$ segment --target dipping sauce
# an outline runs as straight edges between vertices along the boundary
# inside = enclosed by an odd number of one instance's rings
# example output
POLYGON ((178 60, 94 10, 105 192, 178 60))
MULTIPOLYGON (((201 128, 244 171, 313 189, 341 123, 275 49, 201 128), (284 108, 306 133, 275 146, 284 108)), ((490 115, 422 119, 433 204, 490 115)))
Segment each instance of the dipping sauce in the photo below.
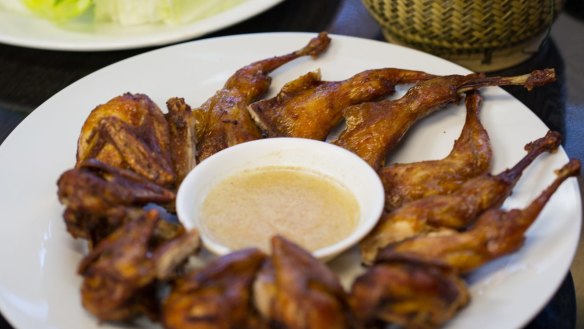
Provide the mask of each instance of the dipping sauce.
POLYGON ((270 166, 244 171, 227 178, 212 188, 202 205, 201 222, 202 228, 214 240, 234 250, 246 247, 257 247, 268 252, 270 240, 273 235, 280 234, 294 241, 310 251, 314 251, 323 247, 331 245, 350 235, 357 225, 359 206, 355 197, 348 189, 333 179, 302 168, 279 166, 270 166))

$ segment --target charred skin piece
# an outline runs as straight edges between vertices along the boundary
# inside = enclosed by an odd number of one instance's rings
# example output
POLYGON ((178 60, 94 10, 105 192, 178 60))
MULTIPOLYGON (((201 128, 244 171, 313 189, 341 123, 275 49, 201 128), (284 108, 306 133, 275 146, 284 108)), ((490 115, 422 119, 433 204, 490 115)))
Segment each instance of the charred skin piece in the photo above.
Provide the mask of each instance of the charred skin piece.
POLYGON ((199 247, 199 237, 196 231, 182 235, 168 245, 161 245, 158 252, 150 250, 150 243, 159 219, 158 213, 153 210, 140 217, 125 224, 99 243, 81 262, 78 269, 79 274, 83 276, 81 291, 82 305, 101 321, 129 321, 139 315, 144 314, 153 319, 158 317, 158 305, 154 283, 159 273, 168 275, 199 247))
POLYGON ((309 42, 307 46, 297 51, 282 56, 274 57, 253 63, 240 69, 229 78, 222 89, 218 91, 198 109, 194 111, 198 129, 197 134, 198 143, 197 148, 197 158, 199 162, 225 148, 244 142, 260 138, 261 134, 251 118, 247 108, 251 103, 255 101, 267 91, 271 83, 271 79, 268 74, 279 67, 297 58, 308 55, 315 57, 326 50, 330 42, 328 35, 323 32, 309 42))
POLYGON ((464 281, 455 273, 447 268, 414 263, 383 263, 377 264, 355 280, 352 286, 349 299, 353 313, 360 324, 359 328, 386 328, 388 324, 396 324, 403 328, 414 328, 421 329, 438 328, 456 315, 457 311, 467 305, 470 299, 468 289, 464 281))
POLYGON ((344 81, 322 81, 320 72, 311 72, 285 85, 276 97, 259 101, 250 105, 249 110, 252 117, 265 136, 272 137, 297 137, 324 140, 332 129, 342 121, 342 110, 349 106, 367 101, 371 101, 393 93, 395 84, 412 83, 428 79, 434 76, 423 72, 389 68, 364 71, 344 81))
POLYGON ((164 115, 169 125, 169 140, 171 152, 171 158, 174 172, 176 176, 176 186, 179 186, 184 178, 196 165, 196 147, 197 141, 195 127, 196 124, 190 106, 186 104, 183 98, 172 98, 167 101, 168 112, 164 115))
POLYGON ((176 179, 171 162, 171 153, 169 141, 169 127, 164 115, 155 103, 147 95, 127 93, 121 96, 116 97, 104 104, 100 105, 93 110, 83 125, 78 142, 77 159, 77 167, 90 159, 96 159, 111 166, 131 170, 160 186, 173 187, 176 179))
POLYGON ((226 329, 236 328, 247 329, 264 327, 261 319, 253 307, 252 298, 252 284, 256 274, 265 258, 264 254, 256 249, 246 249, 229 254, 218 259, 208 265, 202 270, 191 272, 177 279, 169 295, 163 303, 162 322, 165 329, 205 329, 209 328, 226 329))
POLYGON ((272 240, 272 257, 262 269, 254 285, 254 293, 256 300, 256 305, 264 317, 269 320, 269 325, 274 328, 302 329, 319 328, 352 328, 349 309, 345 293, 334 273, 327 267, 316 259, 308 252, 280 236, 275 236, 272 240))
POLYGON ((141 205, 151 202, 163 204, 174 201, 175 193, 149 181, 131 171, 117 168, 93 159, 79 165, 74 169, 65 172, 58 180, 59 196, 61 203, 76 210, 82 210, 90 212, 99 212, 112 207, 122 205, 126 206, 141 205))
POLYGON ((494 259, 511 253, 520 248, 525 238, 524 233, 536 219, 547 202, 563 181, 570 177, 577 176, 580 170, 580 161, 572 160, 556 172, 557 176, 553 183, 524 209, 514 209, 507 211, 499 209, 491 209, 479 217, 475 224, 466 231, 462 232, 452 231, 446 235, 437 235, 419 236, 389 245, 380 252, 375 262, 386 262, 402 260, 433 264, 450 267, 461 274, 465 274, 494 259))
POLYGON ((94 159, 91 159, 62 174, 57 183, 59 200, 66 208, 64 216, 68 232, 74 237, 86 239, 94 245, 128 220, 142 214, 141 208, 148 203, 171 204, 175 198, 174 192, 151 182, 136 173, 106 164, 94 159))
POLYGON ((386 197, 386 211, 398 208, 404 204, 412 201, 433 195, 442 195, 451 193, 469 179, 487 173, 490 167, 492 156, 489 137, 487 132, 482 125, 479 118, 481 103, 482 99, 478 91, 467 92, 466 99, 466 119, 459 138, 455 141, 454 146, 449 155, 442 159, 403 164, 399 163, 386 166, 379 171, 379 175, 383 183, 386 197))
POLYGON ((374 260, 379 250, 390 244, 409 238, 431 232, 455 230, 464 228, 484 212, 491 208, 500 206, 511 192, 527 166, 533 162, 541 153, 554 151, 559 147, 561 140, 559 133, 550 131, 543 137, 526 145, 525 148, 528 153, 513 167, 502 172, 495 176, 488 174, 476 177, 467 181, 457 190, 448 195, 434 195, 408 203, 384 215, 376 226, 360 244, 361 255, 364 263, 371 264, 374 260))
POLYGON ((372 166, 375 170, 379 170, 384 164, 385 158, 390 151, 394 149, 403 136, 412 125, 422 118, 442 108, 447 104, 458 101, 461 93, 487 86, 506 85, 522 85, 528 89, 554 81, 555 75, 553 69, 535 71, 530 74, 513 77, 488 77, 478 74, 472 74, 465 76, 454 75, 435 78, 418 83, 407 92, 402 98, 395 100, 385 100, 377 102, 359 104, 346 109, 344 115, 348 126, 334 143, 355 153, 361 157, 372 166))

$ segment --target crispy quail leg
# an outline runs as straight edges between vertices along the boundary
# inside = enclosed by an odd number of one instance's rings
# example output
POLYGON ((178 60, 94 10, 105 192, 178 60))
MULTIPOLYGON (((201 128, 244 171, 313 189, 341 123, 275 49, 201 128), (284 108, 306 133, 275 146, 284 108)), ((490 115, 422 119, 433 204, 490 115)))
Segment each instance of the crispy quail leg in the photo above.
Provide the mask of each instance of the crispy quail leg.
POLYGON ((326 33, 321 33, 316 38, 312 39, 306 47, 286 55, 270 58, 253 63, 240 69, 228 79, 223 88, 220 90, 197 110, 195 112, 195 119, 201 127, 199 139, 197 159, 201 161, 213 154, 227 147, 244 142, 260 138, 260 133, 250 116, 247 107, 265 93, 270 86, 271 80, 268 74, 279 67, 297 58, 310 55, 315 58, 328 47, 330 40, 326 33))
POLYGON ((465 227, 479 215, 491 208, 500 206, 511 192, 513 188, 527 166, 541 154, 545 152, 553 152, 560 144, 560 135, 556 132, 548 132, 545 136, 526 145, 525 149, 529 152, 512 168, 506 170, 495 176, 488 174, 476 177, 467 181, 457 190, 448 195, 434 195, 408 203, 384 215, 374 229, 360 244, 361 255, 364 263, 369 264, 375 259, 379 250, 388 245, 404 239, 434 231, 445 229, 460 229, 465 227))
POLYGON ((470 298, 466 283, 452 271, 447 268, 422 264, 405 263, 383 263, 375 265, 353 282, 349 299, 354 315, 358 320, 362 328, 384 328, 389 324, 396 324, 403 328, 414 328, 421 329, 438 328, 450 319, 454 317, 458 310, 468 304, 470 298))
POLYGON ((108 102, 95 108, 84 123, 78 142, 77 161, 77 166, 83 164, 86 160, 95 159, 112 166, 132 170, 146 178, 160 185, 171 186, 175 183, 175 178, 171 163, 168 124, 163 114, 156 104, 147 95, 127 93, 114 98, 108 102))
POLYGON ((487 132, 482 125, 479 118, 481 97, 478 91, 468 92, 466 98, 466 105, 467 111, 466 120, 459 137, 455 142, 450 154, 443 159, 402 164, 393 164, 380 169, 379 174, 384 186, 386 197, 386 210, 395 209, 408 202, 433 195, 448 194, 460 187, 465 181, 473 177, 488 173, 492 156, 489 137, 487 132))
POLYGON ((263 253, 255 249, 245 249, 224 256, 214 261, 201 270, 188 273, 176 281, 169 295, 163 303, 162 322, 165 329, 204 329, 209 328, 226 329, 239 328, 243 329, 262 328, 262 321, 253 307, 252 300, 252 282, 265 257, 263 253))
POLYGON ((324 140, 332 129, 339 124, 342 118, 342 110, 348 106, 377 99, 393 93, 395 84, 412 83, 429 79, 432 75, 422 72, 389 68, 364 71, 344 81, 321 81, 320 72, 311 72, 285 85, 276 97, 259 101, 250 105, 249 110, 254 120, 263 131, 265 136, 274 137, 297 137, 324 140))
POLYGON ((270 326, 276 328, 300 329, 321 328, 351 328, 351 320, 345 293, 334 273, 327 267, 306 251, 282 237, 277 236, 272 239, 272 256, 270 262, 262 269, 254 286, 254 292, 257 307, 265 318, 269 319, 270 326))
POLYGON ((361 157, 377 170, 383 166, 386 156, 398 143, 410 127, 417 121, 450 103, 455 102, 459 99, 460 93, 487 86, 500 85, 522 85, 529 89, 555 80, 555 74, 553 70, 545 70, 541 71, 535 71, 530 74, 516 77, 487 77, 477 74, 473 74, 465 76, 454 75, 435 78, 418 83, 413 87, 400 99, 361 104, 347 108, 344 115, 348 126, 334 143, 355 153, 361 157))
POLYGON ((155 319, 158 314, 155 290, 152 285, 158 273, 168 273, 172 271, 172 267, 176 267, 198 247, 198 234, 186 234, 173 241, 171 245, 163 245, 154 258, 150 249, 151 239, 155 231, 159 217, 157 212, 153 210, 143 216, 124 225, 98 244, 81 262, 78 269, 79 274, 83 276, 81 291, 82 303, 84 307, 101 321, 128 321, 141 314, 145 314, 155 319), (164 258, 164 262, 157 263, 164 258))
POLYGON ((557 176, 553 183, 524 209, 514 209, 507 211, 499 209, 491 209, 480 216, 472 227, 463 232, 451 231, 450 234, 419 236, 389 245, 379 253, 376 262, 382 262, 398 260, 406 260, 431 264, 439 264, 450 267, 462 274, 468 273, 489 261, 515 251, 520 248, 524 240, 524 233, 536 219, 547 202, 563 181, 570 177, 578 175, 580 170, 580 161, 572 160, 556 172, 557 176))

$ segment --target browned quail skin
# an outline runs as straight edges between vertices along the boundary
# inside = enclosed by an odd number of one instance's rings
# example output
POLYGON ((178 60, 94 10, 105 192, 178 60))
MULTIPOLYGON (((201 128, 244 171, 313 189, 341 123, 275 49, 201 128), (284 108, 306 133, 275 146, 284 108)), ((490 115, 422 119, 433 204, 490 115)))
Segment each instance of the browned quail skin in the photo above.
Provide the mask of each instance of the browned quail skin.
POLYGON ((472 74, 464 76, 454 75, 439 77, 420 82, 408 90, 404 96, 399 99, 365 103, 349 107, 344 111, 347 127, 333 143, 354 152, 371 165, 377 171, 383 166, 388 153, 395 148, 404 135, 414 123, 450 103, 458 101, 461 93, 487 86, 522 85, 528 89, 555 81, 555 73, 552 68, 540 71, 535 71, 530 74, 511 77, 486 77, 480 74, 472 74))
POLYGON ((275 236, 272 240, 272 256, 259 273, 254 288, 255 303, 263 316, 272 328, 305 329, 327 328, 331 329, 344 328, 352 328, 352 322, 346 294, 336 276, 327 266, 315 258, 307 251, 281 236, 275 236))
POLYGON ((252 120, 247 108, 251 103, 258 100, 268 89, 271 83, 269 73, 283 65, 299 57, 308 56, 316 57, 326 50, 331 40, 326 33, 322 32, 308 43, 304 48, 282 56, 273 57, 255 62, 240 69, 231 76, 220 90, 200 107, 194 111, 197 133, 197 158, 199 162, 221 150, 240 143, 261 138, 260 131, 252 120))
POLYGON ((364 71, 342 81, 322 81, 320 71, 310 72, 286 84, 276 96, 272 98, 258 101, 249 106, 249 110, 254 120, 267 137, 296 137, 323 140, 329 135, 330 131, 342 121, 342 110, 351 105, 378 99, 394 92, 396 84, 406 84, 426 80, 434 75, 418 71, 390 68, 384 68, 364 71))
POLYGON ((512 253, 521 247, 525 238, 524 233, 537 218, 541 211, 554 193, 565 179, 579 175, 581 163, 577 160, 572 160, 556 172, 557 177, 546 189, 525 208, 508 210, 498 209, 491 209, 479 217, 476 222, 466 231, 452 231, 448 234, 419 236, 389 245, 381 250, 375 262, 381 262, 397 260, 406 260, 440 265, 449 267, 461 274, 467 273, 498 257, 512 253))
POLYGON ((252 284, 257 272, 265 259, 265 255, 257 249, 244 249, 229 254, 216 259, 201 269, 195 269, 178 278, 174 283, 168 297, 163 301, 162 314, 162 323, 165 329, 230 329, 234 328, 249 329, 264 328, 264 322, 255 309, 252 300, 252 284))
POLYGON ((457 189, 468 179, 487 173, 490 167, 492 156, 492 151, 488 134, 482 125, 479 117, 482 98, 478 91, 471 91, 466 94, 466 120, 461 132, 451 151, 444 159, 432 160, 410 163, 396 163, 384 167, 378 172, 383 183, 386 197, 386 210, 396 209, 406 203, 429 196, 449 194, 457 189))
POLYGON ((384 215, 376 226, 360 243, 361 257, 366 264, 372 263, 379 250, 392 243, 416 236, 432 232, 462 229, 468 225, 484 212, 491 208, 500 206, 508 196, 526 168, 541 154, 545 152, 553 152, 559 147, 561 140, 559 133, 550 131, 543 137, 526 145, 527 154, 513 167, 504 171, 497 175, 485 174, 468 180, 457 190, 448 195, 435 195, 410 202, 384 215))

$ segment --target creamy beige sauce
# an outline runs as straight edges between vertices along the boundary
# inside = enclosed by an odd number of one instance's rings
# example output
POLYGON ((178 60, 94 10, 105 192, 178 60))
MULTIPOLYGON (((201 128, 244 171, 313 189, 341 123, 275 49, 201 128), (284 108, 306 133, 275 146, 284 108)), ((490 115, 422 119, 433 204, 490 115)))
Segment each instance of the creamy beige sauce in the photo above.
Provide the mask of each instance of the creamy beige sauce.
POLYGON ((255 246, 269 252, 270 238, 277 234, 283 235, 309 250, 313 251, 337 242, 348 236, 356 226, 359 213, 359 208, 356 198, 347 188, 331 178, 301 168, 278 166, 270 166, 238 173, 222 181, 211 189, 202 206, 202 228, 212 239, 233 249, 255 246))

